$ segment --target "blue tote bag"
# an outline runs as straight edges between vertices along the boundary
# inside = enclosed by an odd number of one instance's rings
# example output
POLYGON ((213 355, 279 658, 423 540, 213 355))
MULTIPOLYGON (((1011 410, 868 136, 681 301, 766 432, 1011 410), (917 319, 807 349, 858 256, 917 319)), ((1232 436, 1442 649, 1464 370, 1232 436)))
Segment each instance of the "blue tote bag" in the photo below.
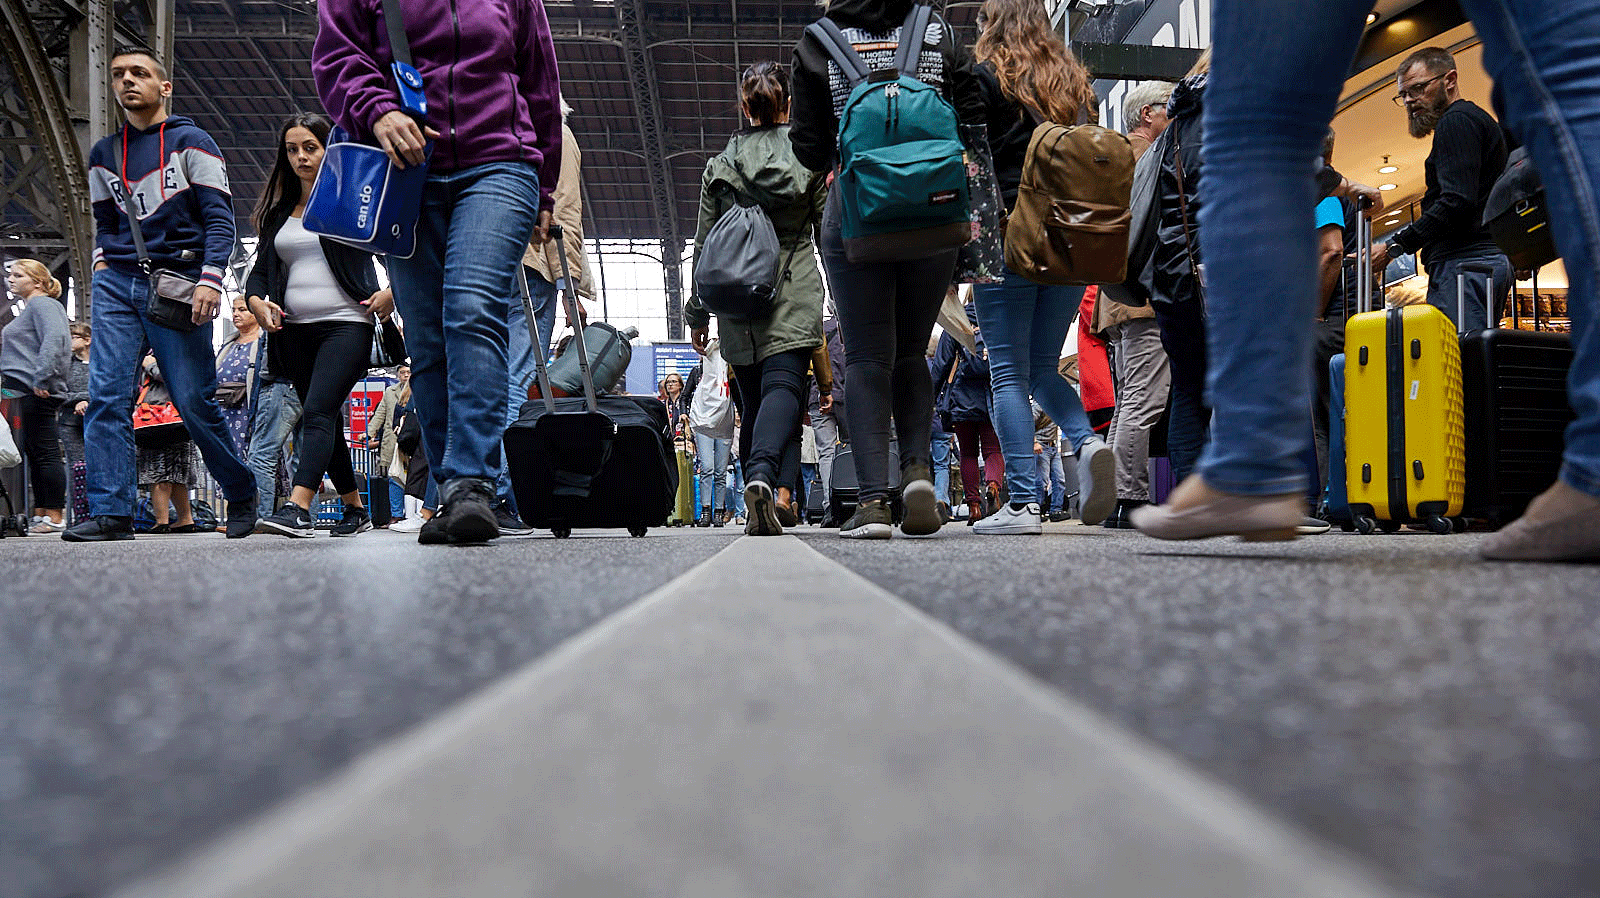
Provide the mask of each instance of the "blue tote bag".
MULTIPOLYGON (((427 163, 401 168, 394 165, 379 146, 354 140, 337 126, 331 133, 323 162, 309 196, 303 218, 304 229, 373 253, 408 259, 415 251, 416 231, 427 174, 427 163)), ((414 67, 397 0, 383 0, 384 16, 394 60, 392 70, 396 81, 401 109, 423 125, 427 111, 423 80, 414 67)), ((432 141, 428 142, 424 153, 431 155, 432 141)))

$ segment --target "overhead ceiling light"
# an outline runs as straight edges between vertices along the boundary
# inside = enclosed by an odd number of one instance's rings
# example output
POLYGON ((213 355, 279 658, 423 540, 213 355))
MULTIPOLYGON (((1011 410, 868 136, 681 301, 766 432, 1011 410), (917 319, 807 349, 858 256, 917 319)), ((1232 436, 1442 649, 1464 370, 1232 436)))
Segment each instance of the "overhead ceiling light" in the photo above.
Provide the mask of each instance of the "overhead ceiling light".
POLYGON ((1377 169, 1378 173, 1385 174, 1390 174, 1398 171, 1398 167, 1390 163, 1388 155, 1383 155, 1383 165, 1377 169))
POLYGON ((1396 189, 1398 185, 1392 183, 1388 184, 1384 184, 1378 186, 1381 191, 1388 191, 1396 189))
POLYGON ((1366 25, 1372 25, 1377 21, 1378 17, 1376 13, 1372 12, 1367 15, 1366 20, 1366 25))

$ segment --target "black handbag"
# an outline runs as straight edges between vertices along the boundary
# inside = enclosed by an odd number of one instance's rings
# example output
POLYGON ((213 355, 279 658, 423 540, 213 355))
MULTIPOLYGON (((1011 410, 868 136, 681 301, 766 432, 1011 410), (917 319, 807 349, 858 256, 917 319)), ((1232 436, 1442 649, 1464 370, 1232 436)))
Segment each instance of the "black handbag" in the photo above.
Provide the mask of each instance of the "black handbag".
POLYGON ((397 324, 391 318, 379 321, 374 331, 374 338, 369 361, 369 368, 390 368, 405 364, 407 356, 402 334, 397 324))

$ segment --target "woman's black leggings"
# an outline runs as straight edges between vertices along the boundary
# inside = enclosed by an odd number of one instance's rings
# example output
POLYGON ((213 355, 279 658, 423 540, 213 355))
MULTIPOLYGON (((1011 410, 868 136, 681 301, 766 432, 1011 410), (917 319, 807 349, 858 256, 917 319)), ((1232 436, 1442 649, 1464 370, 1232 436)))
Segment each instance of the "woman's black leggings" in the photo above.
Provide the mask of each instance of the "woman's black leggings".
POLYGON ((372 324, 337 321, 287 324, 270 339, 275 361, 291 380, 302 405, 298 462, 292 485, 318 491, 325 473, 342 496, 357 488, 341 410, 355 384, 367 373, 374 333, 372 324))
POLYGON ((797 448, 802 418, 808 396, 810 349, 797 349, 774 354, 752 365, 734 365, 735 380, 742 402, 740 440, 740 456, 746 483, 759 480, 774 488, 791 485, 782 481, 784 455, 792 442, 797 448))
POLYGON ((7 377, 4 385, 25 393, 20 399, 21 425, 21 448, 27 459, 33 497, 33 507, 47 509, 63 509, 65 501, 65 468, 61 452, 58 417, 61 401, 55 398, 40 398, 18 380, 7 377))

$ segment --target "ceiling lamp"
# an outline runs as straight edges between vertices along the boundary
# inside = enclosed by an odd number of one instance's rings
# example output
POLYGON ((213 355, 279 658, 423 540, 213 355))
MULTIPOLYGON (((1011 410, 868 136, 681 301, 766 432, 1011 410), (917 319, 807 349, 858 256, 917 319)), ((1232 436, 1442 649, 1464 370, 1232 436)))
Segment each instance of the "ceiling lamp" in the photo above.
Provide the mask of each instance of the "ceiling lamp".
POLYGON ((1384 165, 1377 169, 1378 173, 1383 174, 1391 174, 1397 172, 1399 167, 1390 163, 1388 154, 1383 157, 1384 165))
POLYGON ((1372 12, 1367 15, 1366 20, 1366 24, 1370 26, 1376 22, 1379 16, 1374 12, 1372 12))
POLYGON ((1389 191, 1397 189, 1398 185, 1391 183, 1379 185, 1379 189, 1382 191, 1389 191))

